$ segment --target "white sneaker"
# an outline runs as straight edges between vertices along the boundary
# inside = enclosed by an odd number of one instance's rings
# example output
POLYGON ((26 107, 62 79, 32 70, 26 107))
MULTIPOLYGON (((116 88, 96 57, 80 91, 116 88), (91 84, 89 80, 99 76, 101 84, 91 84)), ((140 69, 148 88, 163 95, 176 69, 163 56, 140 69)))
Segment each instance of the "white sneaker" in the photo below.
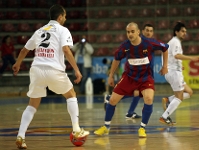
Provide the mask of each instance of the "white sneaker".
POLYGON ((17 136, 16 143, 16 144, 19 150, 20 149, 27 149, 27 146, 25 142, 25 140, 24 138, 23 140, 21 136, 17 136))
POLYGON ((82 127, 80 132, 77 132, 73 131, 72 134, 75 135, 73 136, 77 138, 84 137, 88 136, 90 133, 89 131, 85 131, 82 127))

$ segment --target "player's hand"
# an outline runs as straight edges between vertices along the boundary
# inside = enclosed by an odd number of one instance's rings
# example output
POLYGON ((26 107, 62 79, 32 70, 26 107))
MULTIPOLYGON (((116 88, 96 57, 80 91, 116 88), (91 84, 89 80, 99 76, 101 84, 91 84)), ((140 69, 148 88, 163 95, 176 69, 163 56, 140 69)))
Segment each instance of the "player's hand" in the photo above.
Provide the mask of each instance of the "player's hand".
POLYGON ((81 80, 82 78, 82 73, 81 75, 80 71, 76 71, 75 73, 76 79, 75 78, 74 83, 78 84, 81 80))
POLYGON ((20 64, 16 64, 16 63, 12 66, 13 74, 16 76, 20 69, 20 64))
POLYGON ((114 80, 114 78, 109 76, 108 79, 108 84, 112 87, 116 86, 115 85, 114 80))
POLYGON ((160 71, 159 72, 160 75, 164 75, 168 73, 168 68, 166 67, 162 67, 160 71))

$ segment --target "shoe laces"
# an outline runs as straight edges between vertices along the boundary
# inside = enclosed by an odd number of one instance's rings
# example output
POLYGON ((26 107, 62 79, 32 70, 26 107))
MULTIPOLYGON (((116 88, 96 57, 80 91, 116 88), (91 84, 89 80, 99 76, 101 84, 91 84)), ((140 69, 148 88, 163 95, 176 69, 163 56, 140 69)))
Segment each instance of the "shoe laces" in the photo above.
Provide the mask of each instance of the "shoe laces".
POLYGON ((73 132, 73 134, 76 138, 79 137, 83 136, 84 132, 84 131, 83 127, 80 132, 73 132))

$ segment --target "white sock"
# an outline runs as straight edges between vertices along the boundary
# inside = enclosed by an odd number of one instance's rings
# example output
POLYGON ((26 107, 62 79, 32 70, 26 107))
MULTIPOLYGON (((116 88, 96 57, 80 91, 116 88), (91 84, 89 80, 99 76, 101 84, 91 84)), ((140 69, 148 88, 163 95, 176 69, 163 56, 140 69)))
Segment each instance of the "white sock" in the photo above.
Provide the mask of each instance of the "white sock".
MULTIPOLYGON (((190 98, 190 94, 185 92, 183 94, 183 100, 186 99, 190 98)), ((170 103, 171 103, 175 96, 176 95, 171 95, 173 96, 168 97, 170 103)))
POLYGON ((33 118, 33 117, 37 110, 33 107, 31 106, 27 106, 22 115, 21 121, 19 129, 18 136, 21 136, 24 140, 25 138, 25 134, 29 125, 33 118))
POLYGON ((71 118, 73 129, 73 131, 80 132, 78 131, 82 131, 81 130, 79 126, 79 110, 77 100, 77 98, 73 97, 74 98, 70 98, 66 100, 67 102, 67 108, 71 118))
POLYGON ((163 113, 162 117, 166 119, 168 116, 169 116, 175 111, 182 101, 179 99, 175 97, 169 105, 165 112, 163 113))
POLYGON ((183 94, 183 100, 186 99, 190 98, 190 94, 185 92, 183 94))
POLYGON ((175 97, 175 95, 171 95, 173 96, 168 97, 170 104, 172 101, 175 97))
POLYGON ((141 124, 140 125, 144 127, 146 127, 146 124, 145 124, 141 122, 141 124))

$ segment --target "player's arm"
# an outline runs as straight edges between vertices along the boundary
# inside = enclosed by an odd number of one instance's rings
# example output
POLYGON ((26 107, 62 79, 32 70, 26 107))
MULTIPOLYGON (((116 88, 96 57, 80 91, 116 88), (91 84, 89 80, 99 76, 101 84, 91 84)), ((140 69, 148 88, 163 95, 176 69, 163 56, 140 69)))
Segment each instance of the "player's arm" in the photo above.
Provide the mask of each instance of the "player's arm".
POLYGON ((164 74, 168 73, 168 50, 164 51, 162 55, 163 55, 163 65, 160 71, 161 76, 162 75, 166 75, 164 74))
POLYGON ((115 52, 114 56, 114 60, 112 62, 109 75, 108 79, 108 83, 110 86, 114 86, 114 74, 116 71, 120 63, 120 62, 124 57, 125 59, 126 54, 125 49, 126 49, 125 44, 127 42, 124 42, 124 44, 123 42, 115 52))
POLYGON ((177 42, 171 44, 174 44, 172 45, 173 47, 172 51, 171 51, 173 56, 174 56, 175 59, 186 60, 190 60, 195 61, 199 60, 199 56, 191 56, 183 55, 183 51, 181 47, 181 44, 179 43, 175 43, 177 42))
POLYGON ((187 60, 198 61, 199 60, 199 56, 189 56, 181 54, 176 54, 174 57, 177 59, 183 60, 187 60))
POLYGON ((114 86, 114 74, 120 63, 120 61, 118 60, 113 60, 113 62, 112 62, 109 75, 108 82, 110 86, 114 86))
POLYGON ((168 67, 167 69, 168 59, 168 51, 169 45, 165 43, 162 43, 162 42, 155 39, 148 39, 153 46, 153 50, 161 50, 163 53, 163 65, 160 71, 158 72, 162 75, 166 75, 164 74, 168 73, 168 67))
POLYGON ((82 77, 82 76, 77 65, 74 57, 69 47, 67 46, 63 46, 63 49, 62 47, 65 56, 66 58, 73 68, 75 72, 76 80, 74 80, 75 83, 79 83, 81 81, 82 77))
POLYGON ((118 67, 120 63, 120 61, 118 60, 113 60, 112 65, 111 63, 111 68, 109 73, 109 77, 113 77, 115 72, 118 67))
POLYGON ((20 68, 20 66, 23 60, 26 56, 30 50, 34 50, 36 47, 35 39, 36 37, 36 33, 35 35, 36 31, 32 36, 27 42, 24 47, 20 52, 17 59, 15 64, 14 64, 12 68, 14 72, 14 74, 15 76, 18 72, 20 68))
POLYGON ((24 47, 20 52, 17 59, 15 63, 12 67, 14 74, 14 75, 18 75, 17 74, 20 68, 20 66, 23 60, 26 56, 28 54, 29 50, 24 47))

